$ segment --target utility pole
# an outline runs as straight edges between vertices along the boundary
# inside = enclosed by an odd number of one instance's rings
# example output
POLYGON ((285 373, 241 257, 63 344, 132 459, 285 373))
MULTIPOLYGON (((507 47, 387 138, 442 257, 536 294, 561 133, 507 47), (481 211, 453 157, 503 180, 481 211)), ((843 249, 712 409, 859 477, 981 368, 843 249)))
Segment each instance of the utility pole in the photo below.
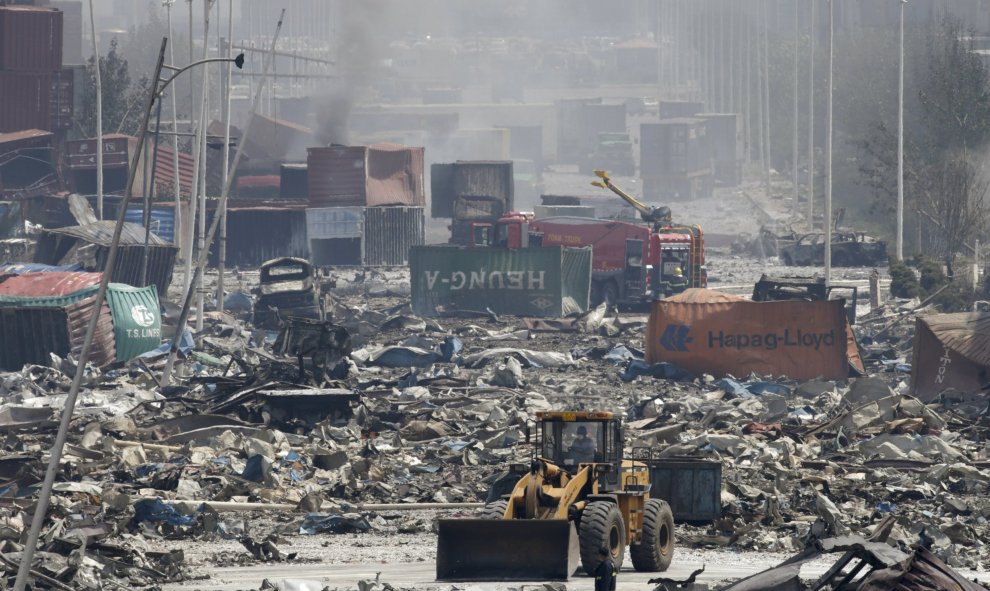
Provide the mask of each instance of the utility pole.
POLYGON ((97 217, 100 221, 104 218, 103 205, 104 198, 103 139, 102 110, 102 85, 100 60, 97 35, 95 24, 93 4, 94 0, 89 1, 89 13, 91 24, 91 31, 93 51, 93 57, 95 65, 97 142, 96 150, 97 202, 97 217))
POLYGON ((769 73, 769 51, 768 32, 769 24, 767 0, 761 0, 763 12, 763 42, 764 48, 763 61, 765 103, 764 112, 766 116, 764 120, 765 130, 765 145, 767 158, 765 162, 765 190, 768 198, 771 194, 771 163, 772 159, 771 140, 770 92, 769 73))
MULTIPOLYGON (((50 503, 54 483, 59 467, 82 381, 85 374, 94 336, 98 325, 117 256, 128 204, 132 194, 141 151, 136 149, 130 161, 127 186, 119 209, 104 268, 77 362, 74 376, 64 402, 58 431, 52 447, 45 475, 34 511, 27 539, 20 558, 13 591, 25 591, 31 572, 31 566, 50 503)), ((162 39, 148 104, 146 106, 137 145, 143 145, 149 124, 152 108, 157 97, 158 82, 163 66, 167 39, 162 39)))
MULTIPOLYGON (((207 188, 206 184, 207 152, 206 130, 209 119, 209 67, 203 67, 202 99, 199 126, 202 131, 200 137, 201 145, 199 149, 199 156, 201 163, 199 170, 199 201, 198 224, 198 238, 197 245, 201 255, 205 246, 207 188)), ((203 273, 199 272, 196 285, 197 295, 197 318, 195 327, 197 332, 203 330, 204 312, 203 273)), ((205 0, 204 7, 203 59, 208 57, 210 14, 214 0, 205 0)))
MULTIPOLYGON (((226 66, 226 79, 221 86, 224 97, 223 111, 224 133, 224 143, 222 151, 222 174, 224 186, 228 183, 228 178, 230 173, 229 166, 231 118, 231 62, 227 61, 226 66)), ((225 274, 227 231, 227 212, 224 208, 220 222, 218 279, 217 296, 217 308, 221 313, 224 309, 225 283, 225 274)), ((231 58, 232 46, 232 25, 233 15, 232 10, 233 0, 228 0, 228 21, 227 58, 231 58)), ((218 32, 220 23, 218 17, 218 32)))
POLYGON ((826 287, 831 283, 832 209, 832 159, 833 125, 833 77, 834 57, 833 53, 834 21, 833 0, 828 0, 828 84, 826 114, 826 175, 824 223, 825 227, 825 247, 824 258, 826 287))
POLYGON ((799 29, 799 3, 794 3, 794 37, 793 60, 793 119, 792 126, 793 130, 792 145, 792 182, 793 186, 791 216, 795 216, 799 207, 799 167, 798 163, 799 157, 799 91, 800 87, 799 78, 799 68, 798 49, 800 40, 799 29))
POLYGON ((898 102, 898 171, 897 186, 896 255, 899 260, 903 260, 903 251, 904 199, 903 172, 904 149, 904 123, 903 118, 904 110, 904 21, 906 0, 900 0, 899 71, 898 102))
MULTIPOLYGON (((177 102, 175 88, 170 92, 172 115, 172 127, 173 175, 174 180, 173 185, 174 209, 173 240, 177 246, 183 244, 181 229, 182 229, 182 215, 180 171, 179 160, 178 133, 177 110, 177 102)), ((167 13, 168 39, 173 40, 172 21, 172 6, 176 0, 164 0, 167 13)), ((169 42, 169 64, 175 64, 173 44, 169 42)), ((185 257, 191 257, 191 253, 186 252, 185 257)))
POLYGON ((809 90, 808 123, 809 128, 808 135, 808 189, 807 222, 809 231, 813 230, 814 224, 814 200, 815 178, 814 130, 815 126, 814 120, 815 68, 815 51, 816 31, 815 24, 817 8, 816 0, 811 0, 809 47, 809 90))

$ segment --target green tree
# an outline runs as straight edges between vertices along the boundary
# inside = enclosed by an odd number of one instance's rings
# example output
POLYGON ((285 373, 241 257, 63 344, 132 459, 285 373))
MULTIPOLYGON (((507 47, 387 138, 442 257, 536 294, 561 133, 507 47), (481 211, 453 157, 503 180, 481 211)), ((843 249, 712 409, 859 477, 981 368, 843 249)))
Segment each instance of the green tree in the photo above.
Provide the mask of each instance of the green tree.
MULTIPOLYGON (((143 75, 135 84, 132 80, 127 61, 118 50, 118 40, 112 39, 108 53, 99 59, 102 89, 103 134, 118 133, 135 135, 139 132, 142 119, 141 105, 147 97, 149 82, 143 75)), ((93 137, 97 134, 96 123, 96 61, 91 57, 88 63, 86 83, 82 89, 81 109, 75 118, 79 133, 85 137, 93 137)))

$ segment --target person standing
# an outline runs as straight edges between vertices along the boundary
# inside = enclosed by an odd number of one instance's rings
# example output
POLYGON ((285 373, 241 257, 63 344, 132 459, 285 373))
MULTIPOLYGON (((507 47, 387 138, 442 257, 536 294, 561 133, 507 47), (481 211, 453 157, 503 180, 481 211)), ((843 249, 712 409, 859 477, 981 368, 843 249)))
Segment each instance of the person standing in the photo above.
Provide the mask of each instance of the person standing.
POLYGON ((602 560, 595 570, 595 591, 615 591, 616 587, 617 571, 614 561, 608 548, 603 546, 599 550, 599 555, 602 560))

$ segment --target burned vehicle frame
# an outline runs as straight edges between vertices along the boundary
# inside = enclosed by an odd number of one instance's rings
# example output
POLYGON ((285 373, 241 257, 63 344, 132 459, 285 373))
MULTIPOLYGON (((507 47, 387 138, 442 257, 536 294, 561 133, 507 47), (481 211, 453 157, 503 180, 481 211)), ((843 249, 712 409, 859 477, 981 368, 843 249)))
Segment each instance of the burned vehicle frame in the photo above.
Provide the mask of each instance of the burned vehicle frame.
MULTIPOLYGON (((887 259, 886 243, 872 238, 863 232, 847 231, 835 231, 832 236, 832 265, 836 267, 867 266, 883 265, 887 259)), ((811 232, 797 236, 795 240, 782 242, 779 247, 779 257, 784 264, 790 266, 816 266, 824 264, 825 242, 825 232, 811 232)))
POLYGON ((842 299, 849 304, 845 307, 850 326, 855 324, 855 314, 858 303, 858 286, 826 285, 825 277, 775 276, 763 274, 760 279, 754 286, 752 300, 757 302, 794 300, 805 301, 826 301, 832 299, 842 299), (832 297, 838 292, 843 292, 842 296, 832 297))
POLYGON ((258 296, 254 311, 254 323, 256 327, 277 330, 280 319, 299 318, 322 320, 323 315, 320 303, 320 290, 316 281, 316 270, 310 262, 304 259, 292 257, 283 257, 267 261, 260 266, 260 285, 257 289, 258 296))

